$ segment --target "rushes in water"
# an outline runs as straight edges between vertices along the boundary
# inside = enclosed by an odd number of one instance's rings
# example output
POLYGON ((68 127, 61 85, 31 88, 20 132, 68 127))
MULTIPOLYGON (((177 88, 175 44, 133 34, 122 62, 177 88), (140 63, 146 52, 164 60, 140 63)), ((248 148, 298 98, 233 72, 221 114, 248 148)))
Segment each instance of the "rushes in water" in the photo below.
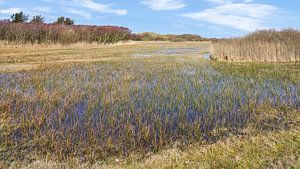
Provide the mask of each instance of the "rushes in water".
POLYGON ((155 64, 149 58, 145 60, 133 59, 118 63, 114 62, 79 64, 69 68, 54 66, 44 70, 26 73, 2 74, 0 78, 0 101, 1 115, 7 119, 2 129, 1 140, 7 149, 2 150, 3 160, 8 161, 12 158, 24 158, 29 150, 46 155, 50 154, 55 158, 63 159, 81 156, 91 161, 108 157, 112 155, 125 155, 133 151, 143 152, 154 151, 176 142, 191 143, 198 141, 215 141, 225 135, 238 134, 250 124, 261 130, 267 129, 272 130, 286 126, 283 120, 285 116, 281 114, 273 114, 269 121, 265 123, 258 123, 262 107, 278 110, 292 109, 299 110, 300 104, 299 85, 290 80, 279 80, 275 78, 259 78, 255 76, 234 76, 223 72, 220 66, 216 69, 209 63, 191 59, 181 61, 173 58, 167 60, 161 59, 161 64, 155 64), (9 152, 19 149, 28 150, 10 154, 9 152))

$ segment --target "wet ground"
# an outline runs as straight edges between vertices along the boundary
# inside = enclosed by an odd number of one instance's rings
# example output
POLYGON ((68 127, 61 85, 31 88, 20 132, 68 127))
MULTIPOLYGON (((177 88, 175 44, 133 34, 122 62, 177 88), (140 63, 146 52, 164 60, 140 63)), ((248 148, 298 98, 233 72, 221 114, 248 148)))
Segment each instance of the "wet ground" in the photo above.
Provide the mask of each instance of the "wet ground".
POLYGON ((161 56, 168 56, 172 57, 175 56, 179 57, 188 56, 198 56, 202 57, 206 59, 210 59, 210 54, 208 53, 206 48, 182 48, 178 47, 180 48, 169 48, 156 50, 149 52, 137 52, 132 55, 135 58, 143 58, 161 56))

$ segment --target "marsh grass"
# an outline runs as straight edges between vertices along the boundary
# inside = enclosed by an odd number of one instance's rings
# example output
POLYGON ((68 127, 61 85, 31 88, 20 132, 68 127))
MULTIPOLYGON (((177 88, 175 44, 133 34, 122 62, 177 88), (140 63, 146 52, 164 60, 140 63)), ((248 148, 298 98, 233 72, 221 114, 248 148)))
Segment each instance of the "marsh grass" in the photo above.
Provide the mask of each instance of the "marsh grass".
POLYGON ((290 129, 297 125, 289 112, 299 112, 300 104, 298 77, 299 73, 298 65, 293 69, 288 69, 291 73, 282 73, 286 68, 282 64, 282 69, 272 68, 266 70, 267 74, 247 74, 248 71, 237 73, 240 67, 212 63, 198 56, 158 56, 142 58, 134 57, 135 53, 131 51, 114 59, 102 61, 54 64, 48 64, 39 69, 25 72, 3 73, 0 77, 0 87, 1 147, 1 161, 5 167, 16 161, 35 161, 33 157, 38 156, 51 160, 67 161, 77 159, 82 163, 92 163, 115 156, 126 157, 132 153, 144 154, 155 152, 178 143, 183 146, 201 142, 213 143, 230 136, 245 134, 245 129, 249 127, 259 133, 290 129), (226 69, 231 66, 231 71, 226 69))

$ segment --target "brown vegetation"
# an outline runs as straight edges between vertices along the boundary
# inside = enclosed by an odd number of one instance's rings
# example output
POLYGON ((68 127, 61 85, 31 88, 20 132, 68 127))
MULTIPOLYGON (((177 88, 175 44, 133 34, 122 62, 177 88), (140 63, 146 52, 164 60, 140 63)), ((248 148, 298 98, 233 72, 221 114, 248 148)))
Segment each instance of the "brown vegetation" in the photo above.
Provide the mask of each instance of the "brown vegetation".
POLYGON ((62 44, 66 44, 82 42, 93 43, 91 42, 104 43, 115 43, 123 40, 127 40, 130 34, 130 30, 128 28, 112 26, 98 26, 76 25, 54 24, 44 24, 22 23, 3 22, 0 22, 0 40, 8 42, 10 44, 25 44, 29 43, 34 44, 54 44, 58 43, 62 44))
POLYGON ((291 29, 286 29, 281 31, 271 30, 265 30, 257 31, 246 36, 241 38, 234 38, 230 39, 220 40, 213 44, 211 51, 212 55, 212 59, 220 61, 248 62, 300 62, 300 31, 291 29))

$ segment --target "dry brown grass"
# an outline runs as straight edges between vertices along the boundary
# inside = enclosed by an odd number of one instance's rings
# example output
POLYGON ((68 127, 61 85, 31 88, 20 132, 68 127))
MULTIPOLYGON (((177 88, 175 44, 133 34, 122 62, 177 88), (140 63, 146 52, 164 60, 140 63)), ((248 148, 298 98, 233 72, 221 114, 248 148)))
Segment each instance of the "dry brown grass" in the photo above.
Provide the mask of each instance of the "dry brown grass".
POLYGON ((65 64, 77 62, 97 62, 113 60, 125 59, 135 52, 144 51, 142 52, 152 51, 166 47, 170 48, 187 47, 202 47, 207 50, 210 43, 206 42, 201 43, 197 42, 130 42, 130 41, 126 43, 122 42, 110 45, 100 45, 94 44, 88 45, 84 43, 80 43, 72 45, 40 45, 34 46, 30 45, 5 47, 0 47, 0 72, 7 72, 26 71, 41 68, 46 65, 53 64, 65 64))
POLYGON ((282 31, 268 30, 258 31, 241 38, 237 38, 222 40, 219 41, 212 46, 211 51, 213 59, 220 61, 248 62, 300 62, 300 32, 296 30, 287 29, 282 31))

